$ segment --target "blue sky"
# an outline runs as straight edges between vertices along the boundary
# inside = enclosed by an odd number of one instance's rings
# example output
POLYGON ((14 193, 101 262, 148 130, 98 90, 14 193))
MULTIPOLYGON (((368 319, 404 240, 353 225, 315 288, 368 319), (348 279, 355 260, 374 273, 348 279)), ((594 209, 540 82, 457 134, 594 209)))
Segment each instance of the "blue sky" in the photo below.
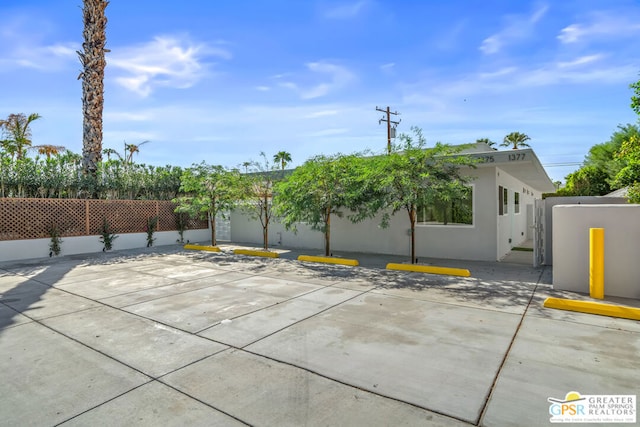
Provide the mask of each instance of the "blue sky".
MULTIPOLYGON (((241 0, 233 1, 187 0, 173 2, 112 0, 107 9, 107 67, 105 72, 104 147, 122 150, 124 140, 136 144, 149 139, 135 159, 146 164, 187 166, 201 161, 230 167, 284 150, 291 153, 294 166, 317 154, 349 153, 369 149, 379 153, 386 149, 386 128, 375 106, 401 112, 398 132, 409 132, 411 125, 422 128, 428 143, 466 144, 484 136, 500 143, 508 132, 523 131, 552 179, 561 180, 580 163, 591 146, 608 140, 618 124, 635 123, 638 118, 630 108, 630 83, 640 79, 640 2, 636 0, 486 1, 466 0, 241 0)), ((81 153, 82 129, 80 66, 76 53, 82 42, 81 0, 1 0, 0 5, 0 118, 18 112, 42 114, 43 118, 33 124, 33 143, 61 145, 81 153)))

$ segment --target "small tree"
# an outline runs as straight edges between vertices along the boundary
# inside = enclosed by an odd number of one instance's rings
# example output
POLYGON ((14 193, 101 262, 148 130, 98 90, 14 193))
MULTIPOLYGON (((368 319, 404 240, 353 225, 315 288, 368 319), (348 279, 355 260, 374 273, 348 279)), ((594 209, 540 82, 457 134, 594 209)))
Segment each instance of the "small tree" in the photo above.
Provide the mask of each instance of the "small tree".
POLYGON ((467 156, 458 154, 464 147, 454 147, 438 143, 433 148, 427 148, 425 140, 420 129, 412 126, 414 137, 403 134, 399 136, 400 144, 394 146, 391 153, 387 156, 383 156, 373 159, 377 164, 371 168, 379 171, 377 181, 378 191, 371 194, 377 194, 384 199, 384 203, 379 203, 378 206, 386 206, 391 210, 383 215, 381 226, 386 227, 391 216, 401 210, 407 211, 410 227, 411 251, 411 263, 416 263, 415 246, 415 227, 417 219, 417 208, 422 204, 443 202, 462 195, 466 194, 466 184, 471 178, 461 174, 462 169, 467 169, 473 166, 474 161, 467 156))
POLYGON ((260 152, 262 162, 248 162, 252 173, 247 173, 241 176, 241 185, 242 189, 241 193, 240 206, 242 210, 249 214, 252 219, 259 220, 261 224, 263 232, 263 249, 268 251, 268 232, 270 223, 274 213, 273 206, 273 194, 276 177, 277 164, 270 162, 264 152, 260 152))
MULTIPOLYGON (((325 256, 330 256, 331 215, 336 215, 340 217, 344 216, 341 209, 358 205, 363 189, 358 187, 357 175, 361 169, 357 166, 361 158, 356 155, 343 155, 339 154, 332 156, 319 155, 308 160, 294 171, 287 179, 277 184, 275 193, 274 202, 278 215, 287 229, 295 229, 296 223, 305 222, 314 230, 321 231, 324 235, 325 256)), ((349 218, 355 221, 361 219, 356 214, 349 218)))
POLYGON ((178 206, 175 212, 187 212, 193 217, 207 218, 211 225, 211 243, 214 247, 217 243, 216 236, 216 225, 215 220, 218 215, 223 215, 233 207, 239 196, 239 172, 235 170, 228 170, 218 165, 208 165, 204 162, 196 164, 184 171, 181 177, 180 191, 184 194, 173 200, 178 206))

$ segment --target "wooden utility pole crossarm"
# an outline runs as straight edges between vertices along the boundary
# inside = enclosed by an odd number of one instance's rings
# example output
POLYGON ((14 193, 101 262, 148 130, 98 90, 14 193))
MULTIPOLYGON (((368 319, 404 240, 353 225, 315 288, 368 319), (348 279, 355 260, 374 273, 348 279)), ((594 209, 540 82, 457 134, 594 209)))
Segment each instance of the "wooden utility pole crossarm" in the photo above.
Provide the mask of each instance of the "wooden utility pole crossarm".
MULTIPOLYGON (((376 107, 376 110, 385 113, 387 117, 384 117, 379 120, 379 124, 383 122, 387 122, 387 150, 390 155, 391 152, 391 134, 392 124, 397 126, 401 120, 396 121, 390 120, 390 115, 400 115, 397 111, 392 113, 389 106, 387 106, 386 109, 387 110, 376 107)), ((395 131, 395 126, 393 128, 395 131)), ((395 139, 395 134, 394 137, 395 139)))

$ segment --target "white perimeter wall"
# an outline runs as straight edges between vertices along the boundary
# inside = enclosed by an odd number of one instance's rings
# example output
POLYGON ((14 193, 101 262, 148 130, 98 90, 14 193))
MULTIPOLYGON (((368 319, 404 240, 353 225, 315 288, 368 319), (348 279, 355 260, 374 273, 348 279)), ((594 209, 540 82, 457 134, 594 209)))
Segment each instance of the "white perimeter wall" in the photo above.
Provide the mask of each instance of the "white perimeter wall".
MULTIPOLYGON (((469 174, 477 178, 473 181, 474 213, 474 225, 462 226, 418 225, 416 231, 416 257, 495 261, 507 253, 514 246, 526 239, 526 203, 533 204, 534 192, 529 188, 530 195, 522 194, 523 184, 519 181, 498 169, 485 167, 471 170, 469 174), (505 225, 501 228, 503 236, 499 240, 496 236, 496 218, 498 217, 497 182, 509 189, 509 215, 499 218, 505 225), (520 214, 513 214, 513 191, 521 192, 520 214), (499 250, 497 246, 498 241, 506 242, 499 250), (511 236, 512 244, 507 243, 511 236)), ((352 224, 348 219, 332 216, 331 239, 331 249, 336 252, 344 251, 402 255, 410 256, 410 241, 408 215, 405 211, 399 211, 392 218, 389 228, 383 229, 379 227, 380 218, 352 224)), ((277 221, 273 221, 269 228, 269 244, 276 247, 280 245, 288 247, 312 249, 317 253, 322 253, 324 249, 324 242, 322 233, 315 231, 304 225, 299 225, 297 234, 286 230, 277 221)), ((262 228, 259 221, 252 220, 243 212, 235 211, 231 213, 231 240, 240 243, 250 243, 258 246, 262 246, 262 228)), ((540 192, 535 195, 540 198, 540 192)))
POLYGON ((605 261, 604 296, 614 296, 640 299, 640 214, 640 205, 559 205, 553 207, 553 288, 589 294, 589 269, 590 265, 589 228, 605 228, 605 246, 604 251, 605 261))
MULTIPOLYGON (((8 261, 37 258, 48 257, 50 251, 49 247, 50 241, 49 237, 41 239, 0 241, 0 261, 8 261)), ((102 252, 103 245, 100 241, 100 236, 90 236, 62 237, 60 256, 65 255, 102 252)), ((119 235, 113 242, 113 250, 120 250, 146 247, 146 233, 128 233, 119 235)), ((166 231, 154 233, 154 246, 158 246, 176 244, 179 239, 178 231, 166 231)), ((185 230, 184 235, 184 241, 197 242, 206 242, 210 240, 210 232, 207 228, 199 230, 185 230)))

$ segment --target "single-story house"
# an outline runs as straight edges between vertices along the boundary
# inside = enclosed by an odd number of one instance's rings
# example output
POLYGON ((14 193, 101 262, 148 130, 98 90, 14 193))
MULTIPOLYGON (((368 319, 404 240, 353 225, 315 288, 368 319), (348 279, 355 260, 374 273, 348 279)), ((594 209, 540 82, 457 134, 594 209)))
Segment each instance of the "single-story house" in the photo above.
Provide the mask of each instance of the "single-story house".
MULTIPOLYGON (((477 143, 463 152, 479 160, 478 167, 462 171, 474 178, 469 185, 470 194, 467 199, 444 208, 440 207, 424 206, 419 209, 416 233, 416 257, 493 261, 500 260, 515 246, 533 238, 534 200, 541 199, 543 193, 554 192, 555 187, 532 149, 524 149, 497 151, 483 143, 477 143)), ((388 228, 379 228, 379 218, 354 224, 345 218, 332 217, 331 230, 331 247, 334 252, 346 251, 401 255, 408 255, 410 251, 409 222, 407 212, 400 211, 393 216, 388 228)), ((301 223, 296 233, 287 230, 275 220, 269 227, 269 245, 322 250, 324 242, 322 233, 312 230, 301 223)), ((262 241, 262 228, 259 222, 250 219, 243 212, 233 211, 230 218, 231 231, 230 236, 232 241, 260 245, 262 241)))

